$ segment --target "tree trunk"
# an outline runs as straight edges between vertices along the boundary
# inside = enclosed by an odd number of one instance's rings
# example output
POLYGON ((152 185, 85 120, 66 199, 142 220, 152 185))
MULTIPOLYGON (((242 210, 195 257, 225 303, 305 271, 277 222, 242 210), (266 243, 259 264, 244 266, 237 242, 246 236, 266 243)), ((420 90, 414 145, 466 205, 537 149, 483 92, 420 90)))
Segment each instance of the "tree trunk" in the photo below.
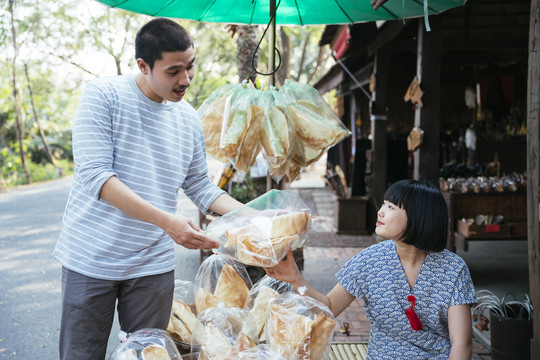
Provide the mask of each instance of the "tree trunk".
POLYGON ((11 17, 11 27, 13 47, 14 53, 12 65, 12 82, 13 86, 14 108, 15 115, 17 126, 17 134, 19 145, 19 152, 26 179, 26 183, 29 184, 31 183, 30 175, 26 163, 26 159, 23 146, 23 127, 21 123, 20 116, 20 109, 18 105, 18 95, 16 77, 16 59, 18 50, 16 40, 16 34, 14 16, 14 0, 9 0, 9 10, 11 17))
POLYGON ((302 70, 304 65, 306 52, 307 51, 307 47, 309 43, 309 37, 310 39, 309 33, 303 43, 302 53, 300 63, 298 69, 298 75, 297 73, 296 81, 300 81, 301 73, 302 75, 302 70))
POLYGON ((30 79, 29 77, 27 64, 24 64, 25 73, 28 85, 29 94, 30 96, 31 104, 34 116, 37 127, 44 146, 45 153, 46 153, 51 163, 56 166, 56 160, 49 146, 47 141, 42 127, 41 126, 35 105, 34 101, 33 92, 30 79))
POLYGON ((280 31, 281 47, 282 48, 281 55, 281 65, 276 75, 278 82, 282 85, 289 76, 290 74, 290 38, 286 33, 283 27, 280 27, 280 31))
POLYGON ((237 43, 237 61, 239 80, 240 82, 246 79, 250 81, 255 82, 257 75, 254 70, 257 66, 258 60, 258 56, 255 52, 258 42, 258 30, 257 26, 243 25, 238 25, 235 32, 238 34, 237 43))

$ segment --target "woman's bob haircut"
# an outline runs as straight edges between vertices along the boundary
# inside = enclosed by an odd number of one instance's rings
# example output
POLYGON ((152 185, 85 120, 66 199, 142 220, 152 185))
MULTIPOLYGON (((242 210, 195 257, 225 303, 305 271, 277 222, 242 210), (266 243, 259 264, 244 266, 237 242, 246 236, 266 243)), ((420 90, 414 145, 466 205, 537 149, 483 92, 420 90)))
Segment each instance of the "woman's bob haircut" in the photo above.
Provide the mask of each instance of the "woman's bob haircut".
POLYGON ((403 235, 403 242, 424 250, 438 252, 443 251, 446 245, 448 229, 448 215, 446 203, 438 187, 424 180, 401 180, 391 185, 387 190, 384 196, 384 200, 388 201, 404 209, 407 215, 407 226, 403 235))

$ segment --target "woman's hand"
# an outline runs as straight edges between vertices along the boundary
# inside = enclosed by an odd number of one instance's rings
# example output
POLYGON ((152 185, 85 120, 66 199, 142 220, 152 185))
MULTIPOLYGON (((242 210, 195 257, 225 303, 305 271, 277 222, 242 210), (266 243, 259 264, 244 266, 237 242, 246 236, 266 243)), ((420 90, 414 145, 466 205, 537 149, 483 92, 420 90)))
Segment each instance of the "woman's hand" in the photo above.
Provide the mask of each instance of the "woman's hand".
POLYGON ((293 255, 292 250, 289 250, 286 258, 273 267, 265 268, 267 275, 273 278, 290 283, 296 288, 298 286, 302 286, 302 283, 305 282, 297 266, 293 255))

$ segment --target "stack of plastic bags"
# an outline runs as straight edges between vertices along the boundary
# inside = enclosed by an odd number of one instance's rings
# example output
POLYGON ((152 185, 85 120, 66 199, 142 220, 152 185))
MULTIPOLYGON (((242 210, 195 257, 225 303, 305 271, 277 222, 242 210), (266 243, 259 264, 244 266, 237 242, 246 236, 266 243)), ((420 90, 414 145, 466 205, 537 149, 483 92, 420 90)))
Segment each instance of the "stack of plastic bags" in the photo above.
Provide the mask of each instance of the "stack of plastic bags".
POLYGON ((167 330, 147 329, 131 334, 114 352, 110 360, 167 360, 180 359, 179 355, 191 354, 191 359, 208 360, 257 359, 282 360, 324 359, 335 324, 332 315, 325 306, 306 296, 299 296, 290 284, 265 276, 253 285, 245 266, 250 265, 269 267, 276 265, 284 258, 289 250, 302 245, 306 241, 311 222, 310 210, 295 191, 271 190, 234 211, 212 221, 206 229, 207 235, 219 241, 220 247, 201 263, 194 282, 177 280, 167 330))
POLYGON ((343 124, 330 107, 314 88, 306 84, 287 80, 280 90, 271 89, 266 91, 258 90, 249 84, 231 84, 220 87, 206 99, 198 111, 201 118, 206 142, 207 152, 213 157, 223 162, 231 162, 238 172, 247 173, 254 164, 258 154, 262 152, 271 176, 279 182, 286 174, 290 181, 294 180, 302 168, 318 160, 328 148, 336 144, 351 133, 343 124))

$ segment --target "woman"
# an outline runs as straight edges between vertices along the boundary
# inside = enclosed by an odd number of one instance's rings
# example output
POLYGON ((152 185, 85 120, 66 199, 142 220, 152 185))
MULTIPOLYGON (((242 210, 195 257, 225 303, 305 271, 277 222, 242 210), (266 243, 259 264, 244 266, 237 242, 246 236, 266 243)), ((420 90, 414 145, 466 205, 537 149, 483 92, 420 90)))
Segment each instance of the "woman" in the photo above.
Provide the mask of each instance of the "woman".
POLYGON ((337 274, 338 283, 327 296, 314 290, 301 275, 291 255, 275 267, 266 269, 269 276, 291 283, 296 288, 307 287, 306 294, 326 304, 336 317, 358 296, 364 301, 365 312, 370 322, 371 328, 367 359, 471 359, 472 347, 472 328, 470 306, 476 302, 474 288, 467 265, 459 256, 445 249, 448 226, 448 218, 446 204, 438 188, 424 181, 404 180, 391 185, 384 195, 384 202, 377 215, 376 234, 388 240, 369 247, 347 262, 337 274))

